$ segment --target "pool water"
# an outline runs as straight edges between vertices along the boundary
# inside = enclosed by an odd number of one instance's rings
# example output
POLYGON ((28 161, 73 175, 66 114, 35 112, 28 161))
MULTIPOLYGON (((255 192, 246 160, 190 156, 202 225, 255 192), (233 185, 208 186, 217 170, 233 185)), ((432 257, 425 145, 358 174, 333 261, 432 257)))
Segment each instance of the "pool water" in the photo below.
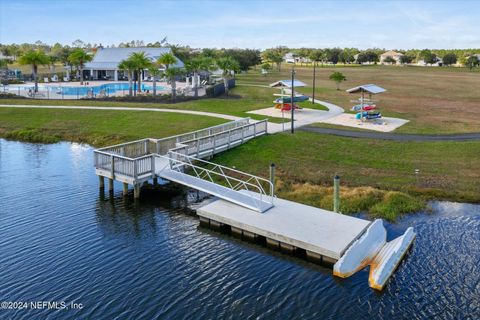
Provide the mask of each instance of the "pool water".
MULTIPOLYGON (((102 85, 94 86, 79 86, 75 87, 65 86, 51 86, 47 87, 51 92, 55 92, 59 94, 70 95, 86 95, 90 92, 96 95, 100 94, 103 91, 107 95, 115 93, 119 91, 124 91, 128 93, 129 87, 129 83, 107 83, 102 85)), ((153 91, 153 85, 149 85, 142 83, 141 86, 142 91, 153 91)), ((166 90, 166 87, 157 85, 157 90, 166 90)), ((137 89, 139 85, 135 85, 133 90, 137 89)))

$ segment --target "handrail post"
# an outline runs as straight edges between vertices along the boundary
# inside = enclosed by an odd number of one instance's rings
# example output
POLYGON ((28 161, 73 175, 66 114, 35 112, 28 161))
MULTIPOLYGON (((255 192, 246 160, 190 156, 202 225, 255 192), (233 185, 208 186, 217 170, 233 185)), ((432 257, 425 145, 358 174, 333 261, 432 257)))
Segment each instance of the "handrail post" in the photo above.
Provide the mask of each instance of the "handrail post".
POLYGON ((254 137, 256 137, 256 124, 255 123, 253 124, 254 130, 254 137))
POLYGON ((114 155, 111 155, 111 179, 114 179, 115 177, 115 160, 114 162, 115 158, 114 155))
POLYGON ((155 171, 155 156, 152 155, 151 158, 151 167, 152 175, 155 179, 156 172, 155 171))
POLYGON ((134 181, 135 179, 134 185, 135 185, 137 178, 138 174, 137 161, 136 159, 133 160, 134 162, 133 161, 134 165, 134 181))

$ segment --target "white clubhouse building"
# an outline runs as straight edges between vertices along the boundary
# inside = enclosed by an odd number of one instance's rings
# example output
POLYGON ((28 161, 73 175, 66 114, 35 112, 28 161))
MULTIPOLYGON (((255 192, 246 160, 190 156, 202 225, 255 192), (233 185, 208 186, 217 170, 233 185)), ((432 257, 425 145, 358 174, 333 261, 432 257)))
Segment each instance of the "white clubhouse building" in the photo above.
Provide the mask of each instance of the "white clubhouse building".
MULTIPOLYGON (((145 52, 148 57, 153 61, 157 60, 161 55, 172 52, 170 48, 166 47, 129 47, 127 48, 98 48, 92 62, 85 63, 84 72, 84 76, 92 80, 111 80, 115 81, 122 80, 126 80, 126 76, 123 70, 119 70, 118 66, 121 61, 128 58, 132 53, 139 52, 145 52)), ((173 66, 181 68, 184 67, 184 63, 177 58, 177 63, 173 66)), ((147 70, 142 71, 142 79, 147 79, 149 75, 147 70)), ((163 70, 163 67, 159 68, 163 70)))

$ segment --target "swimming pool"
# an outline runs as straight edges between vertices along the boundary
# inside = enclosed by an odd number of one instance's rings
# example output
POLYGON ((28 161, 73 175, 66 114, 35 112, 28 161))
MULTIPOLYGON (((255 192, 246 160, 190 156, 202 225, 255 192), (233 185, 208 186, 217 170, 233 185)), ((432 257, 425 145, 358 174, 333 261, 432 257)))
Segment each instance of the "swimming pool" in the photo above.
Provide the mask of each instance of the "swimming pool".
MULTIPOLYGON (((62 93, 65 95, 86 95, 90 92, 96 95, 102 93, 102 91, 107 95, 112 94, 118 91, 129 91, 129 83, 107 83, 102 85, 94 86, 78 86, 74 87, 66 86, 48 86, 48 90, 61 94, 62 93)), ((142 91, 153 91, 153 85, 149 85, 142 83, 141 86, 142 91)), ((157 85, 157 91, 169 89, 167 87, 157 85)), ((134 86, 135 91, 138 85, 134 86)))
MULTIPOLYGON (((110 95, 120 91, 128 95, 129 83, 120 82, 122 83, 109 83, 93 86, 77 86, 43 85, 39 84, 39 91, 54 94, 69 96, 85 96, 92 92, 94 96, 105 92, 105 95, 110 95)), ((4 89, 5 93, 8 91, 14 93, 18 91, 26 91, 33 90, 33 85, 12 85, 4 89)), ((142 83, 141 86, 142 91, 153 91, 153 85, 142 83)), ((168 90, 170 89, 168 87, 156 85, 157 91, 168 90)), ((131 85, 135 91, 138 87, 138 83, 136 86, 131 85)))

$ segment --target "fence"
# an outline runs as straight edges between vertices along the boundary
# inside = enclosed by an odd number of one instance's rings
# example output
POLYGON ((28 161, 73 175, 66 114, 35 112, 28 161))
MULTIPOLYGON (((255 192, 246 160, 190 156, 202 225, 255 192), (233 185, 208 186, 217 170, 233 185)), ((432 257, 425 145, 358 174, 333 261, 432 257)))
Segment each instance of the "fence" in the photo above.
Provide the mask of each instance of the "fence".
MULTIPOLYGON (((208 88, 207 89, 207 95, 211 97, 216 97, 225 93, 225 87, 223 83, 223 82, 208 88)), ((228 88, 230 89, 235 87, 236 85, 235 79, 229 79, 228 82, 228 88)))
MULTIPOLYGON (((85 99, 91 99, 111 97, 124 97, 129 96, 129 82, 123 82, 96 83, 93 85, 86 81, 84 86, 78 83, 64 82, 59 82, 39 83, 37 92, 33 84, 13 84, 0 86, 0 93, 8 93, 29 98, 40 99, 68 100, 85 99)), ((142 82, 141 87, 142 93, 137 92, 138 86, 134 85, 131 91, 135 94, 144 95, 152 95, 153 91, 153 83, 149 82, 142 82)), ((157 96, 171 94, 171 88, 163 83, 162 85, 157 82, 156 87, 157 96)), ((179 86, 176 93, 180 96, 194 96, 194 90, 189 87, 179 86)), ((204 89, 200 87, 199 94, 200 96, 205 94, 204 89)))

